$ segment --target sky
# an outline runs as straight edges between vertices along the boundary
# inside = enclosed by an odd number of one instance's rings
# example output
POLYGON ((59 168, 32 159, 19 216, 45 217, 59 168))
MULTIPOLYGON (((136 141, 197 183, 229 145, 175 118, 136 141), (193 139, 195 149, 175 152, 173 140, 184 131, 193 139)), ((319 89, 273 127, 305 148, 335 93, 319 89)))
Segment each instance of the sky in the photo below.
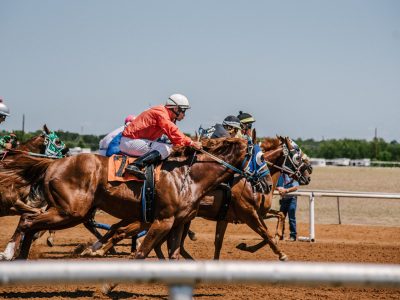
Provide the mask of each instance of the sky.
POLYGON ((372 140, 377 127, 378 136, 388 141, 400 139, 400 1, 339 0, 335 1, 206 1, 167 1, 37 0, 0 0, 0 95, 13 114, 0 126, 0 130, 21 130, 23 115, 25 115, 25 132, 39 130, 45 122, 51 129, 98 135, 105 134, 120 126, 127 115, 140 113, 151 106, 163 104, 172 93, 182 93, 188 97, 191 107, 186 116, 178 125, 184 132, 193 133, 200 126, 207 127, 221 122, 228 115, 237 115, 240 110, 255 116, 258 136, 286 135, 292 138, 335 139, 347 138, 372 140))

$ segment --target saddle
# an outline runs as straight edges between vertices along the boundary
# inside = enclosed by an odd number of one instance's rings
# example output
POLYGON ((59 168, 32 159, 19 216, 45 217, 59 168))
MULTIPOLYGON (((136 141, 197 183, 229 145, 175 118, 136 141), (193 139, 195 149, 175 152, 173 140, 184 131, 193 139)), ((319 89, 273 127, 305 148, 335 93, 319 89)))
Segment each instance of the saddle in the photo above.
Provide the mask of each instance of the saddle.
POLYGON ((161 164, 154 168, 154 165, 149 165, 145 170, 146 180, 144 181, 129 173, 125 171, 126 166, 131 163, 138 159, 134 157, 130 157, 123 155, 112 155, 108 161, 108 182, 119 182, 138 181, 143 183, 141 194, 142 212, 142 220, 147 223, 154 221, 155 181, 159 174, 161 168, 161 164))

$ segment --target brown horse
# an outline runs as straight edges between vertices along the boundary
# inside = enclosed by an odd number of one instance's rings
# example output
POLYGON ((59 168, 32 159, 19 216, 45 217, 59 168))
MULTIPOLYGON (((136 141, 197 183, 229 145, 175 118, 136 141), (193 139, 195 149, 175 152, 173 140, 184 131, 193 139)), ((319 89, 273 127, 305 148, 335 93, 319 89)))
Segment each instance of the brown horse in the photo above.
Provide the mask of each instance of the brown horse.
MULTIPOLYGON (((301 149, 295 150, 289 138, 278 137, 276 138, 266 138, 261 147, 264 151, 263 157, 271 167, 270 169, 272 178, 273 186, 269 192, 262 186, 257 185, 254 187, 246 178, 240 177, 235 177, 232 183, 231 194, 232 199, 226 212, 221 219, 222 207, 226 204, 224 195, 225 191, 218 188, 210 192, 201 199, 197 216, 213 221, 217 222, 216 229, 214 259, 219 259, 225 233, 228 223, 245 223, 263 238, 263 242, 269 245, 273 251, 278 255, 280 260, 286 260, 288 256, 279 249, 276 241, 269 231, 264 221, 264 216, 274 217, 278 218, 277 228, 276 233, 277 237, 281 236, 284 219, 283 214, 276 211, 271 211, 273 193, 281 173, 284 172, 304 185, 310 183, 310 166, 309 162, 304 162, 302 158, 301 149)), ((180 250, 183 257, 187 259, 193 259, 191 255, 184 249, 184 241, 186 234, 184 233, 180 250)), ((162 259, 164 258, 159 245, 155 249, 158 257, 162 259)), ((251 249, 247 249, 245 244, 238 245, 239 249, 251 251, 251 249)), ((82 254, 92 254, 90 250, 82 254)), ((99 250, 93 254, 102 254, 99 250)), ((124 236, 121 232, 120 237, 124 236)))
MULTIPOLYGON (((228 223, 242 223, 246 224, 258 234, 262 237, 264 243, 269 245, 275 254, 278 254, 280 260, 286 260, 287 257, 279 248, 276 241, 264 222, 264 216, 273 217, 278 219, 275 236, 279 238, 282 236, 284 218, 283 214, 277 211, 271 210, 273 194, 279 178, 283 171, 304 185, 310 182, 309 166, 302 161, 294 162, 292 159, 296 154, 289 138, 278 137, 274 139, 269 138, 265 140, 261 146, 264 151, 264 158, 270 166, 270 170, 273 184, 272 189, 267 193, 256 189, 244 178, 235 178, 231 190, 232 200, 228 210, 224 219, 219 219, 219 213, 224 203, 224 198, 223 191, 216 190, 210 193, 201 199, 199 209, 197 216, 217 222, 216 226, 214 259, 219 259, 225 233, 228 223), (286 161, 288 166, 283 167, 286 161), (288 151, 284 151, 285 147, 288 151)), ((184 250, 183 245, 181 245, 181 253, 184 258, 192 259, 191 255, 184 250)), ((245 244, 242 244, 237 247, 243 250, 252 250, 247 248, 245 244)))
MULTIPOLYGON (((6 151, 2 153, 2 158, 0 164, 0 216, 19 215, 27 213, 37 213, 47 205, 41 196, 34 187, 25 185, 25 182, 18 177, 3 172, 2 165, 10 161, 17 159, 24 154, 29 153, 32 155, 46 155, 55 154, 55 150, 59 151, 59 155, 65 155, 69 149, 65 147, 54 132, 51 132, 45 123, 42 133, 33 137, 27 141, 18 145, 13 151, 6 151)), ((9 242, 4 252, 0 252, 0 260, 10 260, 13 256, 14 243, 20 240, 20 234, 16 231, 9 242)))
MULTIPOLYGON (((19 215, 26 213, 34 213, 38 212, 40 208, 44 207, 46 204, 39 196, 31 191, 30 186, 25 186, 19 177, 14 177, 15 181, 9 179, 10 174, 3 173, 2 164, 7 163, 8 161, 17 159, 24 154, 28 153, 46 155, 47 146, 48 146, 50 142, 59 142, 57 141, 49 141, 49 136, 52 132, 48 129, 47 125, 43 125, 43 133, 33 137, 27 141, 19 145, 15 150, 17 151, 6 151, 2 153, 2 158, 0 164, 0 216, 19 215)), ((64 154, 68 152, 68 148, 63 148, 67 150, 59 150, 64 154)))
POLYGON ((227 171, 226 162, 237 171, 247 154, 247 142, 241 139, 217 139, 204 142, 203 147, 213 155, 224 161, 225 165, 218 163, 206 154, 197 154, 190 148, 184 148, 163 162, 159 176, 156 182, 155 220, 151 223, 143 223, 141 215, 141 191, 142 183, 138 182, 118 183, 107 183, 108 158, 90 154, 83 154, 54 161, 48 159, 23 156, 17 161, 5 164, 7 172, 22 179, 28 185, 34 183, 36 178, 42 178, 40 187, 49 206, 46 212, 24 215, 24 221, 17 229, 24 233, 24 238, 18 258, 27 258, 33 236, 37 231, 53 229, 57 230, 72 227, 87 220, 92 210, 98 208, 120 219, 119 223, 113 225, 108 235, 118 240, 118 229, 128 225, 133 235, 145 229, 149 231, 135 258, 145 258, 158 242, 173 229, 176 235, 176 241, 171 247, 170 258, 177 257, 184 224, 195 217, 200 199, 206 193, 222 182, 229 180, 233 175, 232 171, 227 171))

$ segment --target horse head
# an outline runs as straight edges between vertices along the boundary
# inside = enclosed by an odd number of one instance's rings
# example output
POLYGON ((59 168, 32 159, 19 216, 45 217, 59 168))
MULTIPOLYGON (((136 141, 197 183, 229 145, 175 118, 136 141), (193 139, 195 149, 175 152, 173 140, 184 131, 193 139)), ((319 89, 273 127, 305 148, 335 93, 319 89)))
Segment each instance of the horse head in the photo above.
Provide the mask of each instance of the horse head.
POLYGON ((277 136, 275 139, 268 138, 262 143, 261 147, 264 151, 264 158, 268 163, 271 169, 276 169, 288 175, 295 180, 299 182, 300 185, 306 185, 310 183, 312 170, 311 164, 309 159, 302 151, 298 145, 297 145, 288 137, 277 136))
POLYGON ((25 142, 20 144, 17 150, 22 150, 45 155, 51 157, 57 157, 59 158, 65 156, 69 150, 54 131, 50 131, 46 124, 44 124, 42 133, 38 135, 33 137, 25 142))

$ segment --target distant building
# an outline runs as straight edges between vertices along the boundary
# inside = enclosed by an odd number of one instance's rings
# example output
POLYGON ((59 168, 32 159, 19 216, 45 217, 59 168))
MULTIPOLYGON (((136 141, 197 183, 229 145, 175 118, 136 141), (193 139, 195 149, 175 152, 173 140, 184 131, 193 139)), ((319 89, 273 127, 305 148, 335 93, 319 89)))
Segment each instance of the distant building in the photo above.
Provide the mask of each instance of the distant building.
POLYGON ((323 158, 311 158, 310 161, 311 161, 311 165, 317 167, 325 167, 326 165, 326 160, 323 158))
POLYGON ((353 159, 355 160, 350 160, 350 166, 360 166, 367 167, 371 166, 371 160, 369 159, 353 159))
POLYGON ((341 166, 350 166, 350 159, 346 158, 338 158, 336 159, 326 159, 326 165, 341 166))

